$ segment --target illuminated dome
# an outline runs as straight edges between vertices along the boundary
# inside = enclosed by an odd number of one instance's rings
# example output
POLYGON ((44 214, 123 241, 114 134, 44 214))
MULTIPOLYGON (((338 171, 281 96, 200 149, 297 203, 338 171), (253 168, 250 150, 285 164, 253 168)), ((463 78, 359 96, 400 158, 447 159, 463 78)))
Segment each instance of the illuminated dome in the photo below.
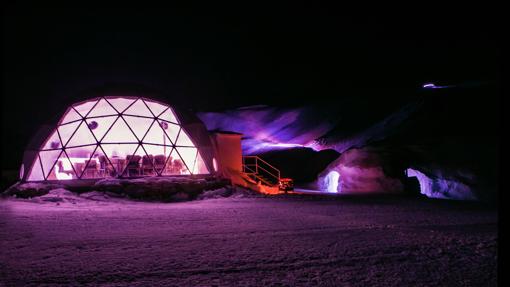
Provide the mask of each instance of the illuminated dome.
POLYGON ((174 109, 166 104, 143 97, 131 96, 101 96, 89 100, 77 103, 69 107, 57 123, 42 128, 34 137, 25 154, 21 171, 21 178, 26 181, 86 179, 117 177, 132 177, 178 175, 209 174, 212 170, 212 147, 206 128, 196 117, 174 109))

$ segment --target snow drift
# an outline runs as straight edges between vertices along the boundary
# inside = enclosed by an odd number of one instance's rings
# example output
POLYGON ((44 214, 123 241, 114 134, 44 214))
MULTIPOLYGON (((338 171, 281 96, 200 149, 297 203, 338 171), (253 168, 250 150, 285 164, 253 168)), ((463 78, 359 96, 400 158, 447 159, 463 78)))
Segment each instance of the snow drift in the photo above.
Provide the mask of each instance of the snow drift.
POLYGON ((167 202, 193 200, 206 191, 225 187, 230 185, 230 181, 223 179, 209 177, 203 178, 177 177, 147 177, 149 178, 129 179, 107 179, 99 180, 94 183, 72 182, 65 182, 57 184, 49 183, 18 183, 7 190, 2 194, 5 196, 11 196, 19 198, 31 198, 38 197, 43 200, 59 202, 72 194, 68 192, 73 192, 92 199, 102 197, 95 193, 90 192, 98 192, 106 194, 110 197, 126 197, 132 199, 148 201, 160 201, 167 202))
POLYGON ((397 175, 393 174, 387 169, 389 165, 388 160, 374 149, 362 148, 364 149, 352 149, 345 152, 336 160, 331 163, 319 176, 316 184, 319 190, 327 192, 348 193, 374 193, 403 192, 403 184, 397 175))

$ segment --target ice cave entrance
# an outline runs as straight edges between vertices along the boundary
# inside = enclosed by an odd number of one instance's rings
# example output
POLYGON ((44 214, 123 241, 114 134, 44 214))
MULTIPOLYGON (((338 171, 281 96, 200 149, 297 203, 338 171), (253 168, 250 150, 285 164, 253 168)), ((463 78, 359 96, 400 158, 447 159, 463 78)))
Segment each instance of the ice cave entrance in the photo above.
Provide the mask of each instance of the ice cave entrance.
POLYGON ((324 180, 325 180, 326 191, 330 193, 338 193, 340 192, 339 187, 340 174, 336 171, 330 171, 326 176, 324 180))

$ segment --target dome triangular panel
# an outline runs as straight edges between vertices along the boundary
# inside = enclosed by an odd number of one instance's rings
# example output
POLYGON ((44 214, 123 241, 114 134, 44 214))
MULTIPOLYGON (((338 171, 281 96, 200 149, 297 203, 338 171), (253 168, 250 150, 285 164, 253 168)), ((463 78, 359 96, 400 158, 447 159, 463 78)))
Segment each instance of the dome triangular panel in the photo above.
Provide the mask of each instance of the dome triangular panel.
POLYGON ((75 173, 74 169, 71 162, 67 156, 65 152, 62 152, 57 160, 57 161, 53 167, 53 169, 47 177, 48 180, 69 180, 78 178, 78 177, 75 173))
POLYGON ((94 100, 88 101, 74 106, 74 108, 82 117, 86 117, 87 115, 90 111, 95 105, 98 101, 98 99, 96 99, 94 100))
POLYGON ((60 139, 56 130, 54 130, 51 135, 47 140, 42 149, 42 150, 57 149, 62 147, 60 139))
POLYGON ((201 155, 199 151, 196 159, 193 170, 193 174, 208 174, 209 172, 201 155))
POLYGON ((116 111, 120 113, 124 112, 136 99, 130 98, 114 98, 106 97, 106 100, 111 104, 112 104, 116 111))
POLYGON ((62 142, 62 146, 66 146, 67 143, 73 134, 75 132, 82 122, 83 121, 77 121, 79 122, 75 122, 59 126, 58 128, 58 132, 60 136, 62 142))
POLYGON ((83 145, 93 144, 97 143, 96 139, 95 138, 84 120, 82 122, 74 134, 66 145, 66 147, 71 147, 83 145))
POLYGON ((45 179, 43 174, 39 157, 37 156, 32 166, 29 174, 27 178, 30 181, 36 181, 43 180, 45 179))
POLYGON ((62 119, 60 123, 61 124, 65 124, 74 121, 82 119, 82 118, 73 108, 69 108, 66 113, 64 117, 62 119))
POLYGON ((178 122, 171 108, 169 108, 163 112, 158 118, 162 119, 163 120, 178 124, 178 122))
POLYGON ((54 165, 62 152, 62 150, 52 150, 50 151, 41 151, 39 154, 41 161, 45 178, 49 175, 51 170, 52 170, 54 165))
MULTIPOLYGON (((166 160, 165 165, 165 167, 160 171, 161 175, 179 175, 184 173, 187 171, 186 167, 183 162, 179 155, 177 153, 175 149, 172 149, 169 155, 166 160)), ((158 169, 158 167, 156 164, 156 169, 158 169)))
POLYGON ((136 136, 139 140, 142 140, 145 135, 149 129, 149 128, 154 121, 154 119, 150 118, 135 117, 133 116, 123 115, 124 120, 127 122, 128 126, 132 129, 136 136))
POLYGON ((88 118, 92 117, 103 116, 113 115, 117 115, 118 113, 105 99, 101 99, 94 107, 89 113, 87 116, 88 118))
POLYGON ((134 103, 129 107, 129 108, 125 110, 124 114, 128 115, 132 115, 149 117, 153 117, 152 113, 151 112, 147 107, 143 101, 144 100, 139 99, 134 103))
POLYGON ((113 125, 112 127, 104 137, 102 141, 104 143, 138 143, 138 140, 130 129, 125 122, 125 121, 120 118, 113 125))
POLYGON ((89 145, 85 146, 66 148, 65 151, 69 157, 70 160, 74 166, 78 178, 80 178, 84 171, 88 160, 92 157, 94 157, 95 152, 98 145, 89 145))
POLYGON ((105 134, 110 128, 118 117, 119 116, 106 116, 108 117, 104 117, 89 119, 86 120, 87 124, 98 141, 101 141, 105 134))
POLYGON ((176 149, 180 157, 183 161, 187 167, 188 171, 192 171, 196 157, 197 153, 197 149, 193 147, 177 147, 176 149))
POLYGON ((147 133, 143 140, 144 143, 158 144, 163 145, 171 145, 170 141, 163 130, 158 123, 159 122, 154 122, 147 133))
POLYGON ((147 105, 152 112, 154 116, 158 116, 168 108, 168 106, 154 102, 146 100, 144 100, 147 105))
POLYGON ((194 147, 194 145, 190 138, 187 134, 182 128, 178 136, 178 138, 176 144, 176 146, 185 146, 194 147))
POLYGON ((180 130, 181 129, 179 125, 164 121, 160 120, 159 119, 159 124, 161 128, 163 128, 167 136, 173 144, 174 143, 175 143, 180 130))
MULTIPOLYGON (((49 175, 52 176, 59 180, 74 179, 78 178, 78 175, 76 175, 73 165, 67 156, 68 155, 65 152, 61 153, 59 158, 57 162, 53 168, 53 172, 49 175)), ((53 178, 48 178, 48 179, 52 179, 53 178)))

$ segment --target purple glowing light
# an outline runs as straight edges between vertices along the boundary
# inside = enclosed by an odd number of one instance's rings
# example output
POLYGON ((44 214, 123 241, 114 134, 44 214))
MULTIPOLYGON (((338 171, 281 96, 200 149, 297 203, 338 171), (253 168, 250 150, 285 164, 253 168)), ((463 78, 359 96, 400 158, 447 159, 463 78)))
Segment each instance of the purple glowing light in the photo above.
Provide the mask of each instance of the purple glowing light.
POLYGON ((427 175, 419 171, 412 168, 407 168, 407 177, 415 177, 418 179, 420 187, 420 193, 425 195, 431 198, 450 199, 463 200, 476 200, 477 198, 473 191, 471 187, 459 181, 451 179, 440 178, 427 175))
POLYGON ((454 86, 450 85, 445 85, 443 86, 437 85, 433 83, 426 83, 422 85, 422 88, 427 89, 437 89, 450 88, 454 86))
POLYGON ((299 147, 304 147, 304 145, 299 144, 287 143, 283 143, 267 142, 259 141, 259 142, 251 144, 249 149, 253 152, 262 152, 274 150, 278 150, 294 148, 299 147))
POLYGON ((422 86, 424 88, 433 88, 431 89, 437 88, 434 83, 427 83, 422 86))
POLYGON ((227 111, 220 113, 199 113, 198 115, 205 124, 209 130, 216 130, 233 131, 243 134, 242 146, 244 155, 257 154, 269 151, 303 147, 309 147, 315 150, 319 147, 314 142, 316 138, 320 137, 332 128, 333 124, 317 115, 321 112, 308 108, 282 109, 273 107, 263 106, 251 106, 227 111))

